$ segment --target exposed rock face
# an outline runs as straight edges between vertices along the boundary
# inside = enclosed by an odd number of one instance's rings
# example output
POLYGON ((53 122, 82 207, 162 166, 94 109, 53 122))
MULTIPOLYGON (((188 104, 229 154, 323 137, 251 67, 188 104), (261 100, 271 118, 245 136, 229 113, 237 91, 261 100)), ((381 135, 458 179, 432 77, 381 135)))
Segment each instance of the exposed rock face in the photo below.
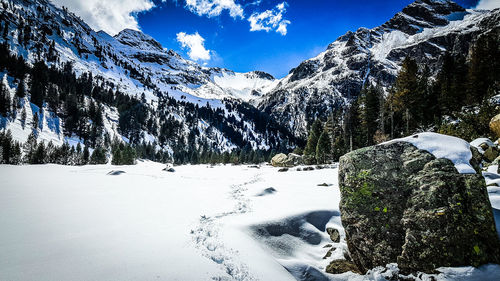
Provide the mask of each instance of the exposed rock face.
POLYGON ((426 151, 419 150, 410 143, 401 142, 387 144, 365 148, 350 153, 340 158, 339 181, 342 198, 340 208, 348 246, 354 263, 364 272, 376 266, 384 266, 389 263, 397 262, 402 272, 433 272, 437 267, 470 265, 477 266, 491 262, 498 262, 500 255, 500 245, 496 231, 495 224, 484 180, 480 174, 459 174, 451 161, 447 159, 437 159, 426 151))

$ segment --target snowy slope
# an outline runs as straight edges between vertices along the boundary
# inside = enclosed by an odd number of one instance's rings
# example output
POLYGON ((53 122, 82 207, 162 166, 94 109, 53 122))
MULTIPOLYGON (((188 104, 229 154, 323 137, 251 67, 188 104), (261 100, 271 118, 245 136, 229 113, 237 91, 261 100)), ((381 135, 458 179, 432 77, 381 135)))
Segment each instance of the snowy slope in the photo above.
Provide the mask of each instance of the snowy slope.
POLYGON ((324 117, 335 108, 343 107, 355 98, 365 83, 370 82, 386 88, 392 84, 404 58, 409 55, 420 64, 428 65, 434 75, 438 69, 440 56, 447 52, 466 54, 475 38, 500 26, 500 10, 486 11, 466 10, 450 0, 418 0, 405 8, 386 23, 373 29, 361 28, 354 32, 349 31, 328 46, 327 50, 315 57, 305 61, 290 71, 289 75, 282 79, 274 89, 260 101, 259 108, 270 113, 299 135, 305 135, 307 124, 312 122, 318 116, 324 117))
MULTIPOLYGON (((26 166, 14 166, 0 165, 0 230, 0 280, 75 280, 338 280, 379 280, 397 270, 396 265, 375 269, 364 276, 348 273, 333 276, 323 272, 330 260, 341 258, 346 247, 339 209, 340 195, 337 178, 337 169, 278 173, 276 168, 263 165, 260 169, 243 166, 178 166, 175 173, 162 172, 164 165, 151 162, 141 162, 134 166, 113 166, 109 165, 74 167, 52 165, 26 166), (340 243, 331 243, 325 227, 338 227, 342 238, 340 243), (329 259, 322 259, 328 250, 327 243, 337 248, 329 259), (125 172, 118 175, 106 175, 112 170, 125 172), (328 183, 328 187, 319 187, 319 183, 328 183)), ((433 276, 438 280, 494 280, 500 273, 500 265, 486 265, 476 269, 469 267, 440 269, 443 273, 433 276)), ((498 194, 491 188, 490 196, 497 219, 500 208, 498 194)), ((430 280, 431 276, 423 274, 416 280, 430 280)))
MULTIPOLYGON (((121 92, 137 98, 144 96, 145 102, 153 111, 157 110, 159 97, 170 97, 179 102, 176 108, 167 108, 166 117, 171 116, 183 124, 182 135, 186 138, 193 129, 186 124, 187 113, 196 114, 189 109, 191 105, 223 110, 227 118, 224 125, 233 129, 255 148, 265 149, 273 146, 265 132, 257 132, 255 122, 236 110, 229 111, 226 107, 227 103, 236 104, 246 102, 259 97, 276 83, 276 79, 269 74, 257 71, 246 73, 238 73, 225 69, 204 67, 194 62, 183 58, 172 50, 165 49, 153 38, 139 31, 126 29, 113 37, 102 31, 96 32, 80 19, 69 11, 57 8, 46 0, 11 1, 0 0, 0 22, 2 26, 8 25, 8 32, 6 36, 0 36, 0 43, 7 43, 11 52, 25 58, 28 63, 32 64, 41 59, 49 66, 60 68, 67 62, 71 62, 76 74, 92 73, 93 78, 99 86, 121 92), (244 119, 246 123, 238 121, 244 119)), ((47 108, 42 108, 41 125, 39 129, 42 140, 59 144, 77 136, 68 136, 64 129, 64 119, 50 113, 47 108), (58 129, 42 125, 47 121, 59 124, 58 129)), ((201 122, 197 127, 199 133, 198 143, 208 142, 208 146, 224 151, 234 149, 241 145, 235 144, 227 134, 208 122, 201 122)), ((118 129, 118 108, 105 107, 102 113, 105 121, 105 135, 122 137, 118 129)), ((30 125, 22 127, 18 123, 19 115, 15 118, 5 119, 0 128, 11 129, 16 140, 25 141, 31 130, 30 125)), ((158 142, 158 131, 144 130, 144 142, 158 142)), ((10 80, 11 98, 19 81, 13 81, 8 73, 0 76, 6 80, 10 80)), ((33 105, 26 99, 27 125, 31 121, 33 105)), ((154 113, 159 116, 155 123, 161 124, 162 111, 154 113)), ((171 151, 173 143, 161 149, 171 151)))

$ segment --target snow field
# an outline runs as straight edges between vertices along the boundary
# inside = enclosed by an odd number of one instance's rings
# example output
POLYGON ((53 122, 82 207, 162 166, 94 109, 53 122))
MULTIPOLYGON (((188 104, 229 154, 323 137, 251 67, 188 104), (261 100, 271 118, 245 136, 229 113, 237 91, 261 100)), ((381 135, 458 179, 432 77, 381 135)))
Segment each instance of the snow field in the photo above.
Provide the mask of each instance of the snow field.
MULTIPOLYGON (((162 171, 164 165, 143 160, 134 166, 117 166, 107 165, 75 167, 54 165, 26 166, 0 166, 0 270, 0 280, 249 280, 381 280, 397 270, 397 264, 376 268, 364 276, 351 273, 330 275, 323 272, 331 260, 342 258, 347 247, 338 209, 340 198, 336 168, 310 171, 291 171, 279 174, 276 169, 265 165, 258 168, 247 166, 179 166, 174 173, 162 171), (341 243, 332 243, 325 230, 328 226, 340 229, 341 243), (328 250, 327 243, 336 248, 331 257, 323 259, 328 250), (328 187, 317 185, 327 183, 328 187)), ((468 267, 440 269, 443 273, 432 276, 439 280, 491 280, 500 273, 500 265, 486 265, 478 269, 468 267)), ((490 195, 497 220, 500 207, 495 190, 490 189, 490 195)), ((417 280, 430 280, 431 275, 422 274, 417 280)))

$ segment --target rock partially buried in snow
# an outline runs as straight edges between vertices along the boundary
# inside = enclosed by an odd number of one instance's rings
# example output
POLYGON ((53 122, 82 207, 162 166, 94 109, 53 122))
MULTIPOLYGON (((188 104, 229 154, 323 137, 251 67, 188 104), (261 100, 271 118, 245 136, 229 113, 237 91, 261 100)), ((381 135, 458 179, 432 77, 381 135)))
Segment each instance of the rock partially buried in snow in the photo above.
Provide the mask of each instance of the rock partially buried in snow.
POLYGON ((271 165, 275 167, 282 167, 284 166, 287 159, 287 156, 285 154, 281 153, 276 155, 271 159, 271 165))
POLYGON ((344 260, 338 259, 340 260, 335 260, 330 263, 326 268, 326 272, 333 274, 339 274, 347 272, 361 273, 361 272, 354 263, 344 260))
POLYGON ((273 194, 278 191, 274 188, 272 187, 268 187, 270 188, 267 188, 260 193, 256 195, 258 196, 264 196, 273 194))
POLYGON ((330 237, 331 241, 335 243, 339 243, 340 241, 340 234, 338 230, 334 228, 329 227, 328 229, 327 227, 327 232, 330 237))
POLYGON ((437 158, 445 158, 452 161, 459 173, 463 174, 476 173, 475 167, 474 169, 470 162, 472 158, 472 152, 470 148, 470 144, 460 138, 434 133, 428 132, 417 134, 404 138, 392 140, 382 144, 387 144, 399 142, 407 142, 412 144, 419 149, 427 151, 437 158))
POLYGON ((497 148, 493 146, 486 148, 484 155, 483 154, 485 161, 492 162, 497 158, 499 154, 497 148))
POLYGON ((271 160, 271 165, 275 167, 293 167, 298 165, 302 165, 304 163, 303 158, 303 157, 297 154, 292 153, 288 154, 288 156, 282 153, 275 155, 271 160))
POLYGON ((108 171, 107 175, 120 175, 126 173, 125 171, 117 170, 113 170, 109 172, 108 171))
POLYGON ((498 263, 500 254, 500 245, 484 180, 468 161, 472 158, 468 143, 459 139, 437 134, 426 133, 351 152, 341 157, 339 171, 339 184, 342 197, 340 206, 348 247, 353 261, 363 273, 375 267, 397 262, 402 272, 433 272, 436 268, 469 265, 477 266, 491 262, 498 263))
POLYGON ((481 154, 484 154, 485 150, 486 150, 490 147, 495 145, 494 144, 490 139, 486 138, 480 138, 473 140, 470 144, 471 146, 476 147, 481 154))

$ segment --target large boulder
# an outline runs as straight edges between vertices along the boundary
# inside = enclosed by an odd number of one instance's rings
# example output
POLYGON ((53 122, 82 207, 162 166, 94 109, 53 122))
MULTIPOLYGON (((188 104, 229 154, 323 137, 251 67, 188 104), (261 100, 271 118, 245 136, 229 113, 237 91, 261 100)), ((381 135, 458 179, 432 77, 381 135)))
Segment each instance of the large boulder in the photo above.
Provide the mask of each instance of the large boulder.
POLYGON ((303 157, 297 154, 292 153, 288 154, 288 156, 282 153, 275 155, 271 160, 271 165, 275 167, 293 167, 295 166, 304 164, 304 162, 303 157))
POLYGON ((275 167, 284 167, 287 159, 287 155, 282 153, 275 155, 271 160, 271 165, 275 167))
POLYGON ((497 138, 500 138, 500 114, 495 116, 491 119, 491 120, 489 124, 491 132, 495 133, 495 134, 497 138))
MULTIPOLYGON (((442 158, 437 159, 430 153, 404 141, 396 141, 355 151, 341 157, 339 168, 339 183, 342 197, 340 204, 342 223, 345 229, 348 247, 353 261, 361 271, 365 272, 375 267, 397 262, 403 273, 418 272, 431 272, 440 267, 473 265, 477 266, 488 263, 498 263, 500 258, 500 244, 496 231, 492 210, 484 180, 480 173, 472 174, 460 174, 452 161, 442 158)), ((471 163, 477 171, 479 166, 471 163)))

